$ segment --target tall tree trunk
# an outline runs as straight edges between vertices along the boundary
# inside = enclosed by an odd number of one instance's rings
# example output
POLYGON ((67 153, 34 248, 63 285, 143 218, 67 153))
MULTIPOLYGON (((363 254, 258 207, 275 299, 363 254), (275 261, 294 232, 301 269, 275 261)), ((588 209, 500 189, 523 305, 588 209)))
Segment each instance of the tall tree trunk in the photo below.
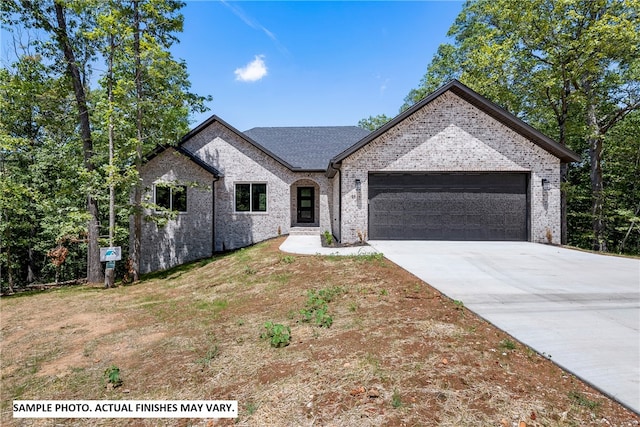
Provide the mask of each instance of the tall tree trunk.
MULTIPOLYGON (((140 23, 139 4, 138 0, 133 0, 134 18, 134 48, 135 70, 136 106, 136 121, 137 133, 136 156, 136 169, 139 174, 142 164, 143 137, 142 120, 142 110, 141 106, 142 94, 142 78, 140 43, 140 23)), ((141 183, 138 181, 135 186, 134 191, 134 205, 132 246, 131 250, 132 278, 134 282, 139 280, 141 249, 142 219, 142 192, 141 183)))
MULTIPOLYGON (((92 172, 95 168, 92 161, 93 151, 89 111, 87 105, 84 87, 72 47, 68 37, 65 13, 65 8, 58 0, 54 3, 57 21, 56 38, 60 48, 63 52, 67 65, 67 72, 72 82, 78 110, 78 117, 83 145, 84 165, 87 171, 92 172)), ((88 225, 87 280, 90 283, 99 283, 103 281, 103 275, 99 255, 99 214, 97 201, 92 195, 87 194, 87 210, 90 216, 88 225)))
POLYGON ((593 235, 593 250, 607 252, 607 247, 604 232, 604 205, 603 194, 602 157, 602 142, 603 136, 598 125, 596 113, 596 108, 593 102, 589 102, 587 109, 587 124, 590 131, 590 135, 588 139, 590 160, 590 173, 592 196, 592 213, 593 235))
MULTIPOLYGON (((566 127, 568 118, 569 98, 572 92, 571 88, 571 84, 566 72, 564 63, 562 67, 563 85, 563 89, 561 93, 560 103, 560 110, 556 112, 559 128, 559 143, 565 147, 567 144, 567 134, 566 127)), ((568 241, 568 208, 566 184, 568 180, 569 164, 565 163, 561 163, 560 168, 560 177, 561 187, 560 192, 561 228, 560 243, 565 246, 568 241)))
POLYGON ((8 285, 9 291, 10 293, 14 293, 14 282, 11 264, 11 252, 10 247, 6 248, 7 269, 8 285))
MULTIPOLYGON (((113 166, 114 166, 114 130, 113 117, 114 111, 113 88, 113 60, 115 53, 115 42, 114 35, 110 33, 109 42, 108 71, 108 103, 109 107, 108 112, 108 130, 109 152, 109 247, 114 247, 115 218, 115 190, 113 166)), ((105 287, 110 288, 114 287, 115 271, 114 267, 105 269, 105 287)))
POLYGON ((28 249, 27 277, 26 280, 28 284, 30 284, 37 280, 36 271, 36 264, 34 250, 33 246, 33 242, 35 238, 35 227, 32 226, 30 229, 30 241, 28 249))

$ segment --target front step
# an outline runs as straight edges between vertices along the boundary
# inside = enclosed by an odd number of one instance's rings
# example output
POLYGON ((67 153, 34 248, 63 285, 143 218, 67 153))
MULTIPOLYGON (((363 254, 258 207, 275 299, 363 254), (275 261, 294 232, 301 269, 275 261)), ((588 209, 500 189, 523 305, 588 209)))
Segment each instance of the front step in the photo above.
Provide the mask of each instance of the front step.
POLYGON ((289 235, 318 235, 318 237, 321 233, 319 227, 291 227, 290 230, 289 235))

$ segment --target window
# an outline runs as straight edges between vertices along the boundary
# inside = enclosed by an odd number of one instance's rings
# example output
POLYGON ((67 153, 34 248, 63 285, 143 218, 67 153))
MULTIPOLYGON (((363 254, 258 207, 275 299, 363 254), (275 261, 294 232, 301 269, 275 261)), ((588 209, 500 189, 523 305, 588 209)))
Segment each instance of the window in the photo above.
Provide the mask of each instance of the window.
POLYGON ((244 183, 235 185, 235 212, 267 212, 267 198, 266 183, 244 183))
POLYGON ((155 204, 161 208, 181 212, 187 212, 187 187, 182 185, 172 186, 165 184, 156 184, 155 189, 155 204))

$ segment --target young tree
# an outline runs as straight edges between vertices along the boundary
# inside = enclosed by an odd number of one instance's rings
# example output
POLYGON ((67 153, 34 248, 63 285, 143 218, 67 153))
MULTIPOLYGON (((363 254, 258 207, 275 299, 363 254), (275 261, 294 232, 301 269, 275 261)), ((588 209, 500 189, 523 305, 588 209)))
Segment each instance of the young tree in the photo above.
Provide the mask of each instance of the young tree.
MULTIPOLYGON (((183 17, 178 12, 184 3, 172 0, 131 0, 131 24, 133 36, 133 42, 131 46, 133 78, 135 83, 134 100, 136 123, 136 132, 135 165, 138 170, 142 165, 144 152, 158 144, 167 145, 176 143, 182 135, 188 131, 188 112, 202 112, 207 110, 203 103, 211 98, 196 95, 189 92, 190 86, 185 64, 174 60, 168 50, 177 40, 174 34, 183 30, 183 17)), ((138 183, 134 186, 133 207, 133 229, 130 256, 132 262, 133 280, 138 280, 141 243, 142 217, 142 189, 138 183)))

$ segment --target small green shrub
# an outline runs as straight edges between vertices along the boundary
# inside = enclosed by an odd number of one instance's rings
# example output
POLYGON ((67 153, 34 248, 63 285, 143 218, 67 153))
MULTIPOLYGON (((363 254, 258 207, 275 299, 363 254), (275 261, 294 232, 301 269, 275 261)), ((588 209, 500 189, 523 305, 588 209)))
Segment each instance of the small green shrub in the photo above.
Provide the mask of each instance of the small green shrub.
POLYGON ((328 313, 328 308, 324 308, 317 310, 315 313, 315 318, 314 322, 319 326, 328 328, 332 326, 333 320, 332 316, 328 313))
POLYGON ((291 331, 290 327, 280 324, 275 324, 272 322, 267 322, 263 325, 266 331, 261 334, 261 338, 266 339, 264 338, 270 339, 270 345, 275 348, 285 347, 289 345, 291 340, 291 331))
POLYGON ((114 388, 122 385, 123 381, 120 374, 120 369, 116 365, 112 365, 104 371, 104 377, 109 385, 110 383, 114 388))
POLYGON ((280 260, 282 263, 289 264, 293 263, 295 261, 295 257, 294 256, 286 255, 287 256, 283 256, 280 260))
POLYGON ((303 322, 312 322, 321 327, 330 327, 333 322, 332 316, 328 312, 328 304, 338 295, 345 292, 343 288, 337 286, 332 288, 321 289, 317 291, 313 290, 309 290, 307 293, 307 300, 304 308, 299 311, 303 322))
POLYGON ((327 245, 331 246, 333 243, 333 236, 330 231, 327 230, 323 232, 323 235, 327 245))

